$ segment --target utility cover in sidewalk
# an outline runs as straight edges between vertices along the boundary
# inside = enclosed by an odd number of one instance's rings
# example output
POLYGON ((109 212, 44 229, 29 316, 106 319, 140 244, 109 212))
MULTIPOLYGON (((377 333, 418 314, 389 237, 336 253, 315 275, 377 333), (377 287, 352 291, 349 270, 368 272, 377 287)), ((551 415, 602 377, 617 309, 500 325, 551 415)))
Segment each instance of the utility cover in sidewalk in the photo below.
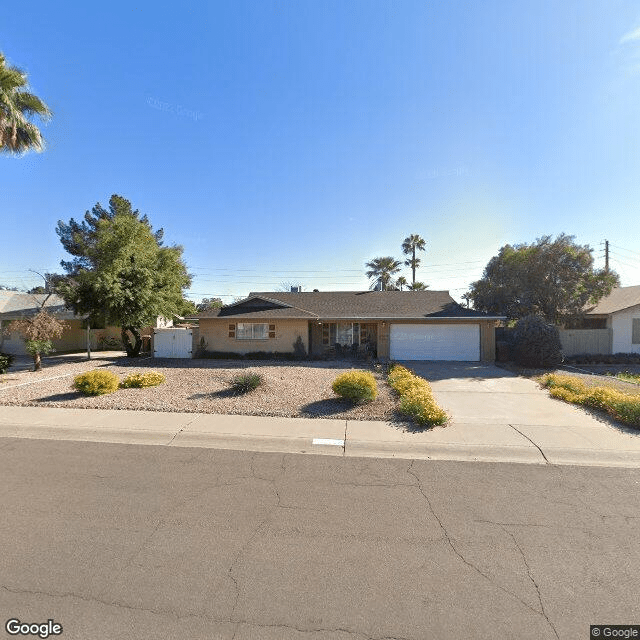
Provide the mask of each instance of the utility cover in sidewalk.
POLYGON ((325 445, 344 446, 344 440, 338 439, 333 439, 315 438, 311 441, 313 445, 325 445))

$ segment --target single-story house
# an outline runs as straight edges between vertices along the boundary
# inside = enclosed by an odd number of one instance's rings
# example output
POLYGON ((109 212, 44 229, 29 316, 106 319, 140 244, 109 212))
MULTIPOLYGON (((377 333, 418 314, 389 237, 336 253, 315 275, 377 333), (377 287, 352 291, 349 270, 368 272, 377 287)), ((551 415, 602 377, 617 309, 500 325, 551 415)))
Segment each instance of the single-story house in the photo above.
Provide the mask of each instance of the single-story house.
POLYGON ((244 353, 260 351, 271 352, 292 352, 299 337, 307 353, 314 356, 346 351, 369 351, 382 360, 430 360, 493 361, 495 357, 495 326, 502 316, 494 316, 462 307, 445 291, 367 291, 311 292, 294 291, 290 292, 253 292, 245 299, 219 309, 213 309, 199 313, 199 339, 207 351, 244 353))
MULTIPOLYGON (((23 292, 0 290, 0 352, 16 355, 26 355, 25 343, 23 337, 16 331, 11 331, 10 323, 26 316, 35 315, 42 307, 43 303, 46 310, 60 320, 66 322, 67 328, 60 338, 52 341, 54 349, 58 352, 86 351, 87 342, 86 317, 76 315, 66 307, 63 299, 55 294, 31 294, 23 292)), ((102 328, 93 329, 89 332, 92 350, 99 350, 120 343, 120 327, 106 326, 102 328)), ((172 321, 158 318, 157 327, 171 326, 172 321)), ((153 327, 143 329, 143 333, 151 335, 153 327)))
POLYGON ((608 353, 640 353, 640 286, 618 287, 607 296, 601 299, 595 307, 588 311, 582 323, 581 327, 585 329, 608 330, 609 339, 610 343, 608 353))

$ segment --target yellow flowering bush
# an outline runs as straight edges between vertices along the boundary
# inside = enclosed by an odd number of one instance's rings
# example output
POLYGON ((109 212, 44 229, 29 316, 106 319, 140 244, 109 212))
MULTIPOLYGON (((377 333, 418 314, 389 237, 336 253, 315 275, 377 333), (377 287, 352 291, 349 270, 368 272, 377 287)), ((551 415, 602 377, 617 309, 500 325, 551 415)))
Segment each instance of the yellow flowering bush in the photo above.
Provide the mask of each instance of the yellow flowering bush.
POLYGON ((447 422, 447 415, 444 410, 439 407, 435 401, 429 390, 415 387, 410 389, 400 397, 400 401, 399 408, 400 412, 410 417, 419 425, 441 425, 447 422))
POLYGON ((165 382, 166 378, 163 374, 153 371, 142 374, 141 373, 128 375, 122 382, 120 386, 123 388, 139 388, 155 386, 159 385, 165 382))
POLYGON ((397 365, 391 370, 388 376, 388 381, 390 385, 400 396, 412 388, 418 388, 425 384, 430 389, 427 381, 417 376, 404 367, 397 365))
POLYGON ((554 388, 559 387, 570 390, 575 393, 584 393, 588 388, 584 381, 582 379, 575 376, 558 374, 553 373, 551 374, 546 374, 540 378, 542 385, 548 388, 554 388))
POLYGON ((581 405, 606 412, 615 419, 624 424, 640 428, 640 394, 625 393, 609 386, 588 387, 582 379, 570 375, 548 374, 540 379, 541 384, 548 389, 551 396, 567 402, 581 405))
POLYGON ((374 399, 377 395, 377 386, 376 381, 372 373, 358 370, 354 370, 349 372, 342 374, 336 378, 332 385, 333 391, 338 395, 344 398, 355 402, 370 401, 374 399))
POLYGON ((413 419, 418 425, 441 425, 446 423, 448 419, 446 412, 438 406, 433 397, 429 383, 401 365, 394 365, 389 372, 387 379, 390 385, 400 395, 399 411, 413 419))
POLYGON ((76 390, 86 395, 102 395, 115 392, 119 386, 119 380, 117 375, 110 371, 106 370, 94 370, 75 376, 73 385, 76 390))

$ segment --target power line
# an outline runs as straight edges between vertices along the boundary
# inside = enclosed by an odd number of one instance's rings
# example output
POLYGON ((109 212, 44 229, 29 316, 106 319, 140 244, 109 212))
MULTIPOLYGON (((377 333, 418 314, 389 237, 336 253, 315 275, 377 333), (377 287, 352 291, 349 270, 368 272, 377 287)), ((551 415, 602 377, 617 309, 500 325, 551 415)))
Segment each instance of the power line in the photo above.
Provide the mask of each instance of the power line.
POLYGON ((611 246, 637 255, 640 256, 640 252, 635 251, 624 248, 617 245, 615 245, 611 244, 611 246))
POLYGON ((640 265, 640 257, 638 258, 617 253, 618 252, 612 251, 611 254, 620 258, 634 262, 638 262, 640 265))
POLYGON ((635 270, 640 269, 640 266, 638 265, 631 265, 627 263, 626 263, 618 258, 616 258, 615 261, 616 263, 624 265, 624 266, 635 270))

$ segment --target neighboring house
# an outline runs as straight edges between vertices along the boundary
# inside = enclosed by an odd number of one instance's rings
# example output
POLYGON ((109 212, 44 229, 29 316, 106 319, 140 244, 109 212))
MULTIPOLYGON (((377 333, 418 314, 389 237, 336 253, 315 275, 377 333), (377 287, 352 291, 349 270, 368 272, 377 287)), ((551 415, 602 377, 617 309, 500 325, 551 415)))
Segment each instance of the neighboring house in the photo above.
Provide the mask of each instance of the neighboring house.
POLYGON ((583 327, 591 329, 609 330, 610 342, 608 353, 628 353, 635 352, 640 353, 640 286, 618 287, 606 297, 601 299, 596 306, 587 313, 583 327))
POLYGON ((199 336, 208 351, 244 353, 259 351, 274 352, 292 352, 294 344, 299 337, 307 352, 313 356, 321 356, 326 353, 369 351, 382 360, 432 360, 493 361, 495 357, 495 323, 505 318, 466 309, 453 300, 447 291, 369 291, 347 292, 293 292, 253 292, 245 299, 225 307, 199 313, 199 336))
MULTIPOLYGON (((16 331, 11 331, 10 326, 11 322, 26 316, 35 315, 41 308, 44 301, 45 309, 67 324, 67 328, 60 339, 52 341, 54 348, 57 352, 82 351, 87 348, 87 334, 85 317, 76 315, 65 307, 64 300, 55 294, 31 294, 20 292, 0 290, 0 352, 21 355, 27 354, 23 337, 16 331)), ((90 331, 92 351, 101 348, 111 340, 115 343, 120 341, 120 327, 108 326, 90 331)), ((171 326, 172 321, 159 317, 155 326, 160 327, 171 326)), ((142 329, 142 333, 151 334, 154 327, 142 329)))

